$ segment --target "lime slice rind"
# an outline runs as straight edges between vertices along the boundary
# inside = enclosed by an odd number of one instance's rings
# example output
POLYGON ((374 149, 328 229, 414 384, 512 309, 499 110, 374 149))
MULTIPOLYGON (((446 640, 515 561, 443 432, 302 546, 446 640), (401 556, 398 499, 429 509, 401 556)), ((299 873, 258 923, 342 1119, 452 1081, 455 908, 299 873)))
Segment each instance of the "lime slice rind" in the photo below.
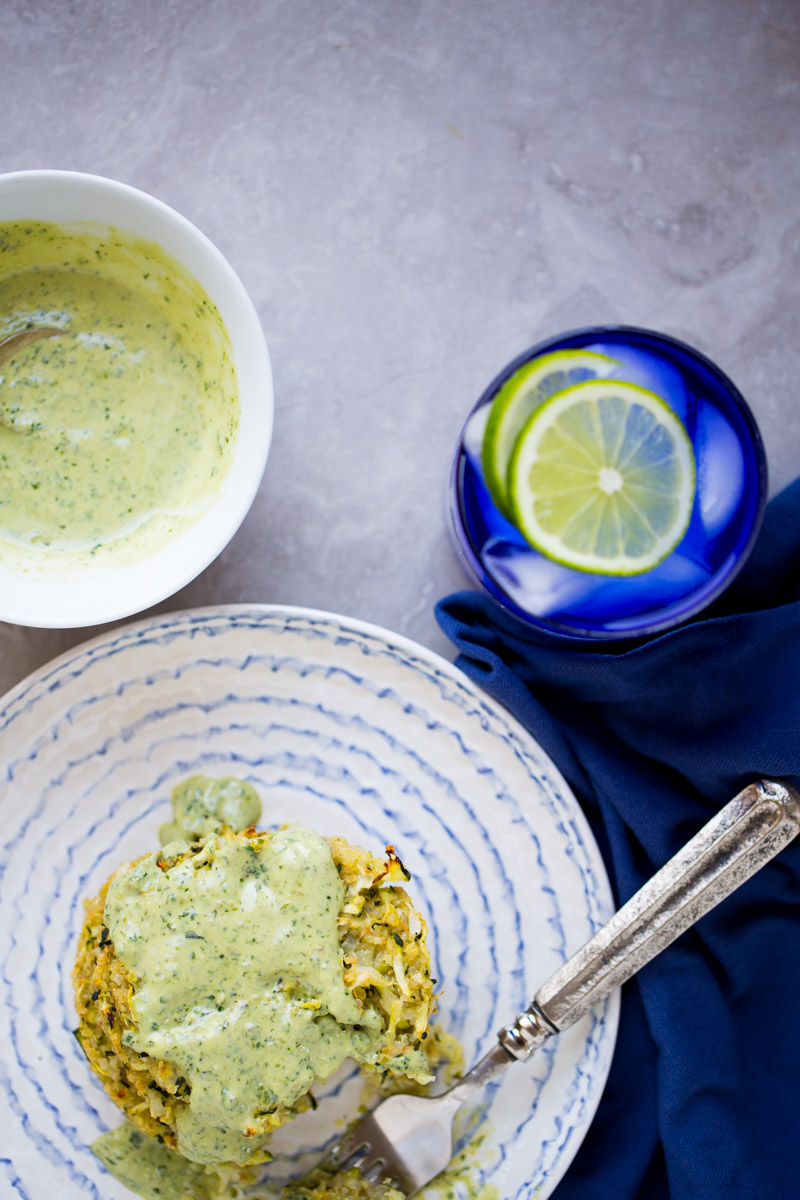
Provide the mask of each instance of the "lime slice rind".
POLYGON ((636 575, 649 571, 669 556, 681 541, 690 522, 695 492, 695 465, 691 442, 681 421, 658 395, 623 380, 593 380, 575 384, 555 394, 531 414, 517 439, 509 466, 509 490, 513 519, 527 541, 548 558, 576 570, 612 576, 636 575), (586 452, 590 428, 595 430, 594 454, 586 452), (588 465, 594 461, 594 484, 588 465))
POLYGON ((492 400, 484 435, 481 458, 484 481, 496 505, 506 517, 513 520, 513 511, 508 488, 508 468, 517 439, 531 414, 555 394, 579 382, 610 375, 621 364, 608 356, 593 352, 573 349, 555 352, 537 357, 524 364, 504 383, 492 400))

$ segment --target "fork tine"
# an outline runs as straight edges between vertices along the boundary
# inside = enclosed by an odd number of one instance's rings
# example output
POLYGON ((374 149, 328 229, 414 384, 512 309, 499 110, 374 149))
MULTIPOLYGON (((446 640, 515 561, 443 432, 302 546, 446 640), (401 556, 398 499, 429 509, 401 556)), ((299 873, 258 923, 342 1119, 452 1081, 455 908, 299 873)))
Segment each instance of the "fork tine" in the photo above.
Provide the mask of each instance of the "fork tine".
POLYGON ((355 1167, 367 1178, 376 1178, 377 1173, 387 1166, 384 1158, 373 1147, 378 1135, 371 1113, 356 1125, 337 1143, 332 1147, 325 1160, 339 1171, 346 1170, 355 1167))
POLYGON ((394 1182, 409 1198, 447 1167, 452 1155, 452 1124, 454 1115, 466 1099, 496 1076, 516 1059, 499 1041, 460 1081, 447 1091, 437 1096, 394 1095, 385 1100, 363 1119, 351 1128, 329 1153, 326 1160, 337 1171, 354 1165, 368 1178, 384 1182, 394 1182))
MULTIPOLYGON (((369 1143, 363 1135, 357 1138, 347 1135, 333 1146, 326 1157, 325 1162, 330 1164, 338 1170, 345 1170, 355 1167, 361 1169, 369 1153, 369 1143)), ((362 1122, 357 1128, 361 1128, 362 1122)))
POLYGON ((452 1152, 452 1117, 460 1102, 445 1095, 433 1098, 397 1094, 384 1101, 370 1114, 360 1122, 329 1152, 328 1160, 338 1170, 356 1166, 365 1177, 377 1182, 392 1182, 410 1197, 448 1165, 452 1152))

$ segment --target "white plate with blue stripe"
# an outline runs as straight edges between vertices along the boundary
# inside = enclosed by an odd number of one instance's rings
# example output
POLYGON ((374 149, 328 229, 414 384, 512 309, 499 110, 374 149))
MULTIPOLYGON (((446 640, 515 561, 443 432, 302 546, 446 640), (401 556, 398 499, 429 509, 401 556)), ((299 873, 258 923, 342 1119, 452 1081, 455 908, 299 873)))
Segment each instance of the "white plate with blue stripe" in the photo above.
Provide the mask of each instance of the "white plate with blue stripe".
MULTIPOLYGON (((613 906, 608 881, 591 832, 565 782, 544 752, 518 723, 445 660, 401 637, 357 621, 311 610, 269 606, 237 606, 169 615, 122 627, 69 652, 28 678, 0 702, 0 1124, 0 1193, 26 1200, 129 1200, 132 1193, 109 1177, 88 1148, 93 1139, 120 1120, 72 1037, 71 970, 85 897, 95 894, 114 866, 152 848, 174 784, 192 773, 243 776, 260 790, 266 826, 296 821, 378 851, 390 841, 412 874, 411 892, 429 924, 434 971, 442 989, 439 1021, 462 1042, 468 1063, 492 1046, 495 1033, 529 1003, 537 987, 609 917, 613 906)), ((592 1119, 608 1073, 616 1034, 619 1000, 615 997, 524 1064, 515 1064, 463 1114, 460 1137, 470 1169, 448 1183, 456 1196, 493 1184, 501 1200, 546 1199, 564 1174, 592 1119)), ((319 1109, 278 1132, 267 1178, 275 1184, 308 1168, 357 1110, 364 1090, 356 1072, 346 1069, 318 1090, 319 1109)))

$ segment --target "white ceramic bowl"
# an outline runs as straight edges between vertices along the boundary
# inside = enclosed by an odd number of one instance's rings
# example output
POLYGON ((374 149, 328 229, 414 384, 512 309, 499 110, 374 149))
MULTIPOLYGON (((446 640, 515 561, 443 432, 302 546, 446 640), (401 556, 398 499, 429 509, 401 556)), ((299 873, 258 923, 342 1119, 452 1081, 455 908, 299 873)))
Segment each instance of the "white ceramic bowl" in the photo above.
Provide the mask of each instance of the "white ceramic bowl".
POLYGON ((264 470, 271 440, 274 408, 270 360, 262 328, 252 302, 229 263, 205 235, 173 209, 142 191, 102 177, 66 171, 28 171, 0 175, 0 221, 37 220, 66 224, 87 222, 124 229, 155 243, 184 266, 202 286, 219 311, 231 341, 241 404, 240 422, 233 460, 219 495, 191 528, 184 530, 145 559, 89 576, 73 570, 63 578, 36 577, 0 569, 0 620, 37 627, 76 627, 112 621, 141 611, 176 592, 198 575, 231 540, 252 504, 264 470))

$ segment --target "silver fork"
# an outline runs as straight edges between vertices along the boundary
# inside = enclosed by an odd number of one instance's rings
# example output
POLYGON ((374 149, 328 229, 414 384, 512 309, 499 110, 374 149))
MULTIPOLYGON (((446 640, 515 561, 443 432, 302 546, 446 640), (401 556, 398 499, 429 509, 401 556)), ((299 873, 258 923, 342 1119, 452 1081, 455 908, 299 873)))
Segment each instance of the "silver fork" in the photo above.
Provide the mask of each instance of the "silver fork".
POLYGON ((747 786, 729 803, 538 990, 530 1006, 498 1034, 497 1044, 451 1089, 433 1098, 398 1094, 385 1100, 331 1149, 324 1164, 337 1170, 355 1166, 370 1180, 394 1183, 410 1197, 447 1166, 452 1156, 452 1123, 456 1112, 466 1100, 515 1061, 523 1061, 552 1036, 572 1025, 771 859, 800 832, 800 794, 787 783, 764 780, 747 786))

